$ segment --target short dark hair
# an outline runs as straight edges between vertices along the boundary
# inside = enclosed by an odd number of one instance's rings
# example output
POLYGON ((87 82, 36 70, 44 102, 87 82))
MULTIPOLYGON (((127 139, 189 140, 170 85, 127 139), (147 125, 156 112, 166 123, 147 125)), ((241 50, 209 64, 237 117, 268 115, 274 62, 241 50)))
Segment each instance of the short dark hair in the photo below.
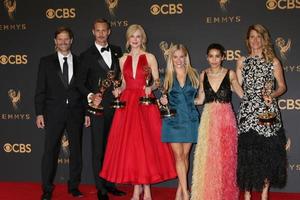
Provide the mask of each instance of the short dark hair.
POLYGON ((63 32, 69 33, 68 34, 71 40, 72 38, 73 40, 74 36, 72 31, 69 27, 61 26, 57 28, 54 35, 54 38, 57 38, 57 35, 63 32))
POLYGON ((211 49, 215 49, 220 51, 221 55, 221 56, 225 56, 225 49, 221 44, 215 43, 213 43, 208 46, 206 54, 208 55, 208 54, 211 49))
POLYGON ((111 29, 111 26, 109 22, 107 22, 109 21, 104 18, 98 18, 100 19, 96 19, 93 24, 93 30, 95 26, 95 24, 99 23, 103 23, 107 24, 108 29, 111 29))

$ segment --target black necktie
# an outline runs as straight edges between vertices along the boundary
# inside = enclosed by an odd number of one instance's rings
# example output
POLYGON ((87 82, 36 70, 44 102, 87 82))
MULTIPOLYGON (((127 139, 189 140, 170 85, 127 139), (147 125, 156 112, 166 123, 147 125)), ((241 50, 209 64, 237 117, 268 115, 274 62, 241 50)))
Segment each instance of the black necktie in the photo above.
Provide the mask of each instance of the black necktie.
POLYGON ((109 47, 108 46, 106 47, 102 47, 101 49, 101 53, 105 52, 103 51, 108 51, 109 53, 109 47))
POLYGON ((66 82, 69 83, 68 72, 68 66, 67 57, 63 57, 64 61, 63 66, 63 76, 66 82))

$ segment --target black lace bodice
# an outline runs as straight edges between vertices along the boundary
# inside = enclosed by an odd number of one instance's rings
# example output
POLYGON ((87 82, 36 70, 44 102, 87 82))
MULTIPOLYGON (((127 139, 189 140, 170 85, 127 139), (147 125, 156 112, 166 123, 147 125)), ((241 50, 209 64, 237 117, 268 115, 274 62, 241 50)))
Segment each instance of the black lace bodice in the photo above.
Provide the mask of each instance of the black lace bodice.
POLYGON ((216 101, 222 103, 227 103, 231 102, 232 97, 232 93, 230 85, 229 70, 227 70, 227 72, 220 85, 217 91, 214 91, 209 82, 206 72, 204 74, 204 81, 203 86, 204 84, 205 99, 205 103, 215 102, 216 101))

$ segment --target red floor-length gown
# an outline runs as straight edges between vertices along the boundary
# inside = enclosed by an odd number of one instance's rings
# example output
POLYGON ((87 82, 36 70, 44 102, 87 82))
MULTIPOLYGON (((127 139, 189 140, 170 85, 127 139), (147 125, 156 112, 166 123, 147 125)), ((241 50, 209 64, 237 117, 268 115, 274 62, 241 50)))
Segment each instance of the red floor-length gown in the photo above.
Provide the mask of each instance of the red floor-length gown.
POLYGON ((128 55, 123 67, 123 75, 126 83, 126 87, 121 96, 121 100, 126 102, 125 108, 116 110, 110 132, 106 149, 105 157, 100 175, 103 178, 111 182, 117 183, 148 184, 160 182, 176 177, 175 165, 171 150, 167 143, 161 143, 161 130, 162 124, 159 111, 157 105, 143 105, 139 103, 139 98, 145 95, 144 89, 145 83, 145 75, 144 66, 148 65, 146 54, 139 55, 136 71, 136 77, 133 76, 132 57, 128 55))

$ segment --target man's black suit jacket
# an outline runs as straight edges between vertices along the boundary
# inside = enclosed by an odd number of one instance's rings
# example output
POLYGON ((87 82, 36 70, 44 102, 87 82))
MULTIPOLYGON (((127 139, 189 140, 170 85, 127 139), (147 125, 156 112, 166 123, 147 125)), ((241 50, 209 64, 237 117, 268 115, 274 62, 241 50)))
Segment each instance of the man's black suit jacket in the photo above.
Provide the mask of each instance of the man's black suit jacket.
MULTIPOLYGON (((35 107, 36 115, 43 115, 47 118, 52 117, 59 117, 62 115, 62 111, 68 107, 75 111, 83 112, 84 106, 84 97, 79 91, 75 84, 75 78, 78 74, 78 70, 79 64, 78 58, 73 54, 73 76, 68 86, 68 84, 63 77, 62 71, 60 65, 57 52, 48 56, 40 58, 40 61, 38 73, 36 90, 35 97, 35 107)), ((82 119, 82 115, 80 116, 74 116, 81 120, 82 119)))
MULTIPOLYGON (((92 45, 91 47, 81 54, 80 59, 80 68, 78 76, 77 84, 80 92, 84 95, 86 99, 89 93, 99 93, 99 80, 103 80, 107 78, 107 72, 110 70, 114 70, 117 78, 120 74, 120 69, 119 62, 118 58, 122 56, 122 51, 120 47, 112 45, 109 46, 111 52, 112 62, 111 68, 108 67, 95 45, 92 45)), ((113 96, 112 92, 113 88, 112 84, 105 92, 101 104, 103 105, 105 113, 113 113, 113 109, 110 108, 110 104, 113 100, 113 96)))

